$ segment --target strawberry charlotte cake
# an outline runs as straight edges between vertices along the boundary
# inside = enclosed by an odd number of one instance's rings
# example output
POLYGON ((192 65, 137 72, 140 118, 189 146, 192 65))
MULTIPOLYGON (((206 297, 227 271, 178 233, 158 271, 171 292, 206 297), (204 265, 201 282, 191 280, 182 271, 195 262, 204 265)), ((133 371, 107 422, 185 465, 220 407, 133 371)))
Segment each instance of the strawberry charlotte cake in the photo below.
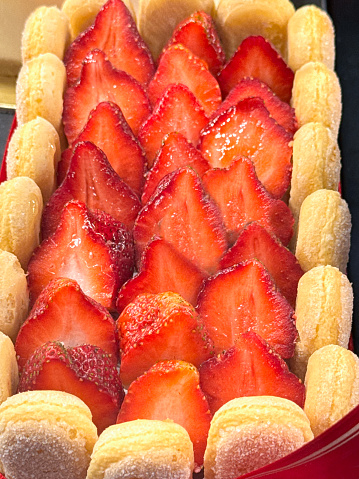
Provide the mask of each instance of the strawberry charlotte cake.
POLYGON ((289 454, 326 430, 359 404, 359 360, 348 348, 352 317, 353 290, 346 276, 351 220, 347 205, 338 192, 341 162, 337 139, 341 115, 341 90, 334 68, 334 33, 330 17, 314 5, 295 9, 289 0, 176 0, 145 0, 131 3, 120 0, 66 0, 61 8, 40 6, 27 18, 22 37, 22 65, 17 82, 17 126, 8 145, 5 180, 0 186, 0 359, 0 472, 8 479, 192 479, 234 479, 289 454))

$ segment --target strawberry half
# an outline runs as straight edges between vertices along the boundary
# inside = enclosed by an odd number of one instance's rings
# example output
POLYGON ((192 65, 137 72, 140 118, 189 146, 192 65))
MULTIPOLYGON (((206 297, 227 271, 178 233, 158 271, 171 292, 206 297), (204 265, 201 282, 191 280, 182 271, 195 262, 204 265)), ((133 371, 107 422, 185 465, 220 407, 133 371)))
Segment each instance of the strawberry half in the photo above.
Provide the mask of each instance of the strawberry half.
POLYGON ((56 278, 45 287, 39 296, 29 315, 21 327, 16 340, 15 347, 20 370, 22 369, 27 361, 37 348, 50 341, 60 341, 66 347, 73 347, 85 344, 91 344, 99 347, 112 357, 112 362, 117 363, 118 351, 115 330, 115 323, 112 317, 105 308, 85 294, 76 281, 66 278, 56 278))
POLYGON ((151 110, 147 95, 140 83, 124 71, 116 70, 101 50, 92 50, 85 58, 79 82, 66 90, 64 96, 63 119, 64 131, 70 147, 87 122, 90 112, 100 103, 104 101, 111 101, 119 106, 126 120, 134 134, 137 135, 141 125, 148 116, 151 110))
POLYGON ((281 200, 272 197, 257 178, 252 161, 243 157, 238 157, 228 168, 208 170, 202 178, 204 188, 220 208, 228 234, 229 242, 233 244, 243 227, 252 221, 256 221, 279 238, 284 245, 288 245, 293 233, 294 218, 288 206, 281 200))
POLYGON ((175 44, 163 51, 157 70, 148 87, 148 95, 153 106, 170 84, 179 83, 187 86, 197 99, 203 108, 207 116, 210 116, 219 106, 221 102, 221 92, 217 81, 210 72, 206 63, 191 52, 181 44, 175 44))
POLYGON ((208 403, 199 386, 199 374, 196 368, 192 365, 183 361, 162 361, 155 365, 131 384, 124 400, 117 419, 117 423, 140 419, 171 420, 179 424, 186 429, 193 444, 195 464, 200 468, 203 464, 203 459, 211 418, 208 403))
POLYGON ((212 167, 224 168, 229 166, 236 156, 246 156, 253 161, 257 176, 264 186, 274 197, 279 198, 283 196, 290 184, 292 167, 291 160, 292 154, 291 137, 270 115, 263 102, 260 98, 247 98, 233 106, 210 122, 206 128, 202 131, 199 148, 203 156, 208 160, 212 167))
POLYGON ((162 145, 155 159, 153 166, 147 175, 142 197, 141 199, 143 204, 147 202, 164 176, 182 166, 189 166, 193 168, 201 178, 210 167, 208 161, 204 159, 200 152, 180 133, 176 132, 172 132, 165 136, 162 142, 162 145))
POLYGON ((302 383, 294 374, 290 372, 286 363, 264 340, 253 331, 249 331, 239 335, 234 345, 225 352, 206 361, 200 368, 200 382, 201 388, 207 398, 212 414, 229 401, 236 398, 247 396, 276 396, 285 398, 294 402, 304 408, 305 388, 302 383))
POLYGON ((71 87, 80 77, 83 60, 92 49, 99 49, 105 52, 107 56, 115 68, 124 71, 129 74, 142 84, 147 85, 155 72, 155 68, 153 60, 147 46, 139 34, 134 20, 124 3, 120 0, 108 0, 97 15, 94 24, 76 38, 67 51, 64 60, 67 73, 67 82, 71 87))
POLYGON ((101 210, 112 216, 115 220, 124 224, 128 229, 132 229, 134 222, 141 207, 139 199, 133 191, 115 172, 102 151, 90 142, 79 142, 75 148, 66 178, 58 189, 52 195, 43 212, 41 228, 42 237, 46 238, 54 233, 60 221, 61 214, 65 204, 71 200, 77 200, 85 203, 90 210, 101 210))
POLYGON ((90 141, 102 150, 105 154, 109 162, 114 170, 139 197, 143 189, 146 160, 144 152, 129 127, 121 111, 118 106, 110 102, 101 102, 90 112, 88 120, 84 128, 74 142, 73 147, 66 150, 62 153, 61 161, 58 166, 58 184, 61 184, 65 177, 69 167, 74 148, 79 143, 85 141, 90 141))
POLYGON ((257 261, 253 260, 223 270, 206 280, 198 298, 197 310, 204 321, 210 336, 214 343, 216 354, 233 346, 241 333, 252 330, 257 333, 272 346, 276 352, 285 359, 293 356, 297 333, 294 318, 294 311, 282 295, 278 292, 269 274, 263 265, 257 261))
POLYGON ((83 203, 75 201, 67 203, 61 215, 60 222, 54 234, 43 241, 35 251, 28 265, 28 283, 32 305, 44 287, 53 279, 59 277, 65 277, 75 279, 86 294, 109 309, 114 309, 119 287, 132 276, 134 264, 134 251, 132 235, 123 225, 104 213, 97 214, 91 214, 83 203))
POLYGON ((159 236, 174 246, 178 251, 202 270, 210 274, 217 271, 220 259, 227 247, 224 227, 219 211, 214 203, 207 198, 197 174, 190 167, 183 167, 168 175, 163 179, 153 196, 138 215, 133 232, 136 246, 137 260, 141 257, 145 247, 154 236, 159 236))
POLYGON ((153 112, 144 123, 139 131, 138 138, 145 151, 149 167, 153 165, 154 160, 158 151, 161 147, 163 139, 167 134, 175 131, 182 134, 196 146, 200 136, 200 132, 208 122, 208 119, 196 98, 186 86, 181 84, 173 84, 166 89, 155 107, 153 112))
POLYGON ((119 292, 116 305, 117 311, 121 312, 129 303, 133 302, 138 295, 144 293, 159 293, 170 291, 177 293, 182 296, 185 300, 195 306, 197 301, 197 297, 203 281, 207 276, 189 260, 178 252, 176 248, 164 240, 159 238, 154 238, 145 248, 141 262, 139 273, 124 284, 119 292))
POLYGON ((234 55, 224 67, 218 76, 218 81, 225 98, 235 85, 241 80, 246 77, 252 77, 257 78, 267 84, 272 91, 283 101, 289 103, 292 95, 292 90, 294 78, 294 73, 286 64, 284 60, 267 40, 261 36, 249 36, 240 45, 234 55))
POLYGON ((97 426, 99 435, 107 427, 116 423, 116 419, 124 396, 124 392, 118 372, 112 358, 100 348, 88 344, 66 349, 61 342, 48 342, 35 350, 26 363, 19 384, 19 392, 31 390, 52 390, 63 391, 75 395, 85 402, 91 411, 93 423, 97 426))
POLYGON ((294 309, 297 293, 297 288, 299 280, 304 273, 293 253, 286 248, 272 235, 264 228, 260 224, 253 222, 245 227, 240 233, 235 244, 222 258, 220 264, 221 269, 227 268, 235 264, 241 263, 253 259, 257 259, 266 267, 277 287, 294 309))

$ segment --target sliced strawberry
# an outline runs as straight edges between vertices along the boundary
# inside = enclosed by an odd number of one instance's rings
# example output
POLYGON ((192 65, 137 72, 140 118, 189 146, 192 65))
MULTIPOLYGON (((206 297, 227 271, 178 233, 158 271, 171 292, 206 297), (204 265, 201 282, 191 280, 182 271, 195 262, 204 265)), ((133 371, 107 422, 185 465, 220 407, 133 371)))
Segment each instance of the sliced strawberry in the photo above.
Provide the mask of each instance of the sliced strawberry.
POLYGON ((279 238, 284 245, 288 245, 293 233, 294 218, 288 206, 281 200, 272 197, 257 178, 252 161, 244 157, 237 157, 228 168, 208 170, 202 178, 205 189, 220 208, 228 234, 229 240, 232 245, 243 227, 252 221, 256 221, 279 238))
POLYGON ((137 217, 134 229, 134 236, 138 260, 141 256, 148 242, 156 235, 164 239, 175 247, 183 255, 190 260, 200 269, 210 274, 217 271, 220 258, 226 250, 226 244, 225 233, 220 214, 215 204, 206 197, 199 178, 195 172, 190 167, 183 167, 168 175, 163 179, 156 191, 137 217))
POLYGON ((63 391, 75 395, 85 402, 92 412, 92 419, 98 430, 98 435, 107 427, 116 423, 116 419, 124 396, 124 392, 116 366, 110 356, 100 348, 88 344, 66 349, 61 342, 48 342, 36 349, 27 361, 23 370, 19 386, 19 392, 31 390, 52 390, 63 391))
POLYGON ((292 95, 292 89, 294 78, 294 73, 286 64, 284 60, 267 40, 260 36, 249 36, 240 45, 235 53, 219 74, 218 79, 224 98, 239 81, 246 77, 255 77, 267 84, 272 91, 283 101, 289 103, 292 95))
POLYGON ((188 259, 178 252, 176 248, 164 240, 159 238, 154 238, 145 248, 141 262, 139 273, 125 283, 119 292, 116 305, 118 311, 120 312, 141 293, 159 293, 170 291, 180 294, 183 298, 194 306, 196 305, 198 295, 203 281, 207 276, 188 259))
POLYGON ((249 331, 239 335, 234 345, 225 352, 216 357, 211 358, 203 363, 199 371, 201 388, 207 398, 213 415, 222 405, 233 399, 246 396, 276 396, 285 398, 297 403, 300 407, 304 407, 305 388, 301 381, 294 374, 290 372, 286 363, 262 338, 253 331, 249 331))
POLYGON ((123 71, 115 69, 102 51, 98 50, 93 50, 86 57, 83 64, 80 81, 72 87, 67 88, 64 97, 63 119, 64 131, 70 146, 71 146, 87 122, 90 113, 101 101, 111 101, 119 106, 127 122, 135 135, 137 135, 140 126, 150 113, 151 109, 147 95, 141 85, 132 77, 123 71))
POLYGON ((170 46, 174 44, 182 44, 195 55, 205 61, 209 69, 213 75, 217 74, 225 62, 225 55, 218 36, 211 16, 203 11, 197 11, 181 22, 175 29, 169 42, 165 48, 164 51, 170 46))
POLYGON ((162 142, 162 145, 156 157, 153 165, 147 176, 142 197, 142 203, 145 204, 149 199, 155 190, 161 179, 169 173, 182 166, 190 166, 197 172, 200 177, 210 168, 208 161, 204 159, 200 152, 180 133, 176 132, 172 132, 165 136, 162 142))
POLYGON ((269 113, 277 123, 283 127, 292 137, 298 128, 298 124, 295 115, 295 110, 287 103, 280 100, 266 84, 256 78, 244 78, 237 83, 213 115, 212 118, 214 118, 231 107, 235 105, 240 101, 246 98, 253 97, 258 97, 262 99, 269 113))
POLYGON ((292 357, 297 336, 294 318, 294 311, 282 295, 278 292, 269 274, 263 265, 257 261, 252 260, 221 271, 216 275, 211 277, 206 280, 198 298, 198 312, 204 321, 210 336, 214 342, 216 354, 234 345, 240 334, 249 330, 255 331, 272 346, 274 350, 284 358, 292 357))
POLYGON ((203 459, 211 418, 208 403, 199 386, 199 374, 196 368, 192 365, 183 361, 162 361, 155 365, 131 384, 124 400, 117 419, 117 423, 138 419, 171 420, 179 424, 187 430, 194 447, 195 464, 202 467, 203 459))
POLYGON ((56 278, 45 287, 39 296, 29 315, 21 327, 15 343, 16 352, 20 369, 24 367, 26 362, 38 347, 49 341, 60 341, 66 347, 73 347, 85 344, 91 344, 99 347, 112 356, 113 363, 117 363, 117 357, 118 353, 115 330, 115 322, 106 309, 88 296, 84 294, 77 282, 67 278, 56 278))
POLYGON ((153 106, 169 85, 175 83, 180 83, 187 86, 197 99, 205 111, 206 115, 210 116, 219 106, 221 102, 221 92, 217 81, 210 72, 206 63, 191 52, 181 44, 175 44, 166 49, 162 54, 161 59, 156 72, 148 87, 148 95, 153 106))
POLYGON ((58 171, 58 184, 61 184, 67 173, 71 159, 74 147, 78 143, 84 141, 90 141, 103 151, 112 167, 115 171, 138 196, 140 196, 143 188, 146 159, 144 152, 129 127, 121 111, 118 106, 110 102, 102 102, 90 112, 89 118, 84 128, 74 142, 73 147, 63 152, 58 171))
POLYGON ((54 234, 43 241, 35 251, 28 265, 28 283, 32 305, 45 286, 53 279, 59 277, 71 278, 77 281, 85 293, 109 309, 114 309, 119 287, 132 276, 134 263, 133 244, 132 236, 124 226, 107 215, 103 213, 98 217, 90 213, 83 203, 75 201, 67 203, 61 215, 60 222, 54 234))
POLYGON ((278 240, 259 224, 255 222, 245 227, 241 232, 235 244, 224 256, 221 260, 220 265, 222 269, 227 268, 235 264, 241 263, 251 259, 257 259, 266 267, 279 290, 292 306, 294 309, 296 300, 298 281, 304 273, 293 253, 283 246, 278 240))
POLYGON ((147 85, 151 79, 155 71, 154 63, 149 50, 147 46, 139 34, 134 20, 124 3, 120 0, 108 0, 97 15, 94 23, 73 42, 67 51, 64 60, 66 67, 68 85, 73 85, 80 77, 83 60, 90 51, 97 48, 105 52, 107 56, 115 68, 124 71, 129 74, 142 84, 147 85))
POLYGON ((139 199, 133 191, 115 172, 102 151, 90 142, 79 142, 75 149, 70 164, 67 176, 61 185, 51 197, 44 210, 42 221, 42 237, 46 238, 54 233, 59 223, 63 207, 69 201, 74 199, 84 202, 90 210, 101 210, 107 213, 130 229, 132 228, 137 215, 141 207, 139 199))
POLYGON ((179 84, 171 85, 164 91, 153 112, 144 123, 139 131, 138 138, 145 151, 149 167, 152 166, 157 153, 161 146, 163 139, 168 133, 176 131, 182 134, 195 145, 197 145, 202 128, 208 123, 208 119, 196 98, 186 86, 179 84))
POLYGON ((270 115, 263 102, 260 98, 247 98, 233 106, 210 122, 206 128, 202 131, 199 149, 212 166, 224 168, 230 165, 236 156, 247 156, 253 161, 258 178, 272 195, 277 198, 283 197, 290 183, 292 166, 291 161, 292 154, 291 137, 270 115))

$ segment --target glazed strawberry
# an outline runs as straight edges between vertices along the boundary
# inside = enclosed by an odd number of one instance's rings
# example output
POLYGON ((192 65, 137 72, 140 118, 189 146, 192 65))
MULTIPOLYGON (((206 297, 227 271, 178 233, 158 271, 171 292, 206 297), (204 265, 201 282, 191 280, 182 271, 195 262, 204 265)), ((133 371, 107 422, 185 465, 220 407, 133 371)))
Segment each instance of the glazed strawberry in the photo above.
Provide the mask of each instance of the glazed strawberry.
POLYGON ((96 17, 94 24, 76 38, 67 51, 64 60, 66 68, 68 85, 73 85, 80 77, 83 60, 90 51, 94 49, 99 49, 103 51, 116 69, 124 71, 129 74, 142 84, 147 85, 152 77, 155 71, 154 63, 149 50, 139 34, 134 20, 124 3, 120 0, 109 0, 102 8, 96 17))
POLYGON ((202 179, 204 188, 220 208, 228 233, 229 243, 233 244, 243 227, 252 221, 256 221, 279 238, 284 245, 288 245, 293 233, 294 218, 288 206, 281 200, 272 197, 257 178, 252 161, 244 157, 237 157, 228 168, 218 168, 207 171, 202 179))
POLYGON ((76 281, 68 278, 56 278, 47 285, 40 294, 29 315, 21 327, 16 340, 15 347, 19 366, 21 370, 27 361, 37 348, 50 341, 60 341, 66 347, 73 347, 85 344, 91 344, 99 347, 112 357, 112 361, 116 364, 118 351, 115 330, 115 322, 106 309, 83 292, 76 281))
POLYGON ((66 90, 64 96, 63 119, 64 131, 70 146, 71 146, 87 122, 90 113, 100 102, 107 101, 111 101, 119 106, 126 120, 134 134, 137 135, 140 126, 150 113, 151 109, 147 95, 141 84, 125 72, 115 69, 105 55, 101 50, 92 50, 86 57, 84 61, 79 82, 66 90))
POLYGON ((154 238, 146 247, 141 261, 139 273, 124 284, 119 292, 116 305, 117 311, 120 312, 141 293, 158 293, 171 291, 179 294, 188 302, 195 306, 197 301, 197 297, 203 281, 207 276, 189 260, 177 251, 175 247, 160 238, 154 238))
POLYGON ((192 365, 183 361, 162 361, 155 365, 131 384, 124 400, 117 419, 117 423, 138 419, 172 420, 186 429, 194 445, 194 455, 196 466, 202 466, 203 460, 211 418, 207 401, 199 386, 199 374, 196 368, 192 365))
POLYGON ((221 102, 221 92, 217 81, 210 72, 206 63, 191 52, 181 44, 175 44, 166 49, 161 55, 161 59, 156 72, 148 87, 148 95, 153 106, 169 85, 175 83, 180 83, 186 85, 195 96, 203 108, 207 116, 210 116, 219 106, 221 102))
POLYGON ((246 77, 255 77, 267 84, 272 91, 283 101, 289 103, 292 93, 292 89, 294 78, 294 73, 286 64, 282 58, 268 41, 260 36, 249 36, 240 45, 234 55, 224 67, 218 76, 218 81, 225 98, 235 85, 241 80, 246 77))
POLYGON ((270 115, 262 100, 258 98, 247 98, 233 106, 210 122, 206 128, 202 130, 199 149, 212 166, 222 168, 227 167, 231 164, 235 157, 240 155, 249 157, 253 161, 257 176, 264 186, 274 197, 279 198, 283 196, 290 184, 292 166, 291 161, 292 154, 291 137, 270 115))
POLYGON ((204 321, 210 336, 214 343, 216 354, 233 346, 241 333, 252 330, 257 333, 270 344, 273 349, 285 359, 292 357, 297 336, 294 318, 294 311, 282 295, 278 292, 268 272, 260 262, 254 260, 238 264, 224 270, 206 280, 198 298, 197 310, 204 321))
POLYGON ((143 186, 146 161, 145 154, 128 125, 121 111, 118 106, 110 102, 100 102, 90 113, 89 118, 84 128, 74 142, 73 147, 66 150, 62 153, 62 157, 58 167, 58 184, 61 184, 67 173, 74 148, 77 143, 84 141, 90 141, 103 151, 112 167, 125 183, 139 196, 141 195, 143 186))
POLYGON ((83 203, 75 201, 67 203, 61 215, 60 222, 54 234, 45 239, 35 251, 29 263, 28 270, 28 283, 32 305, 45 286, 53 279, 59 277, 67 277, 77 280, 84 292, 102 305, 110 309, 114 309, 119 287, 132 276, 134 261, 134 253, 132 235, 123 225, 104 213, 96 214, 91 214, 83 203))
POLYGON ((153 165, 154 160, 158 151, 161 147, 163 139, 168 133, 176 131, 182 134, 195 145, 197 145, 202 128, 208 123, 208 119, 196 98, 187 87, 181 84, 173 84, 166 89, 155 107, 153 112, 144 123, 139 131, 138 138, 145 151, 149 167, 153 165))
POLYGON ((298 128, 298 124, 295 115, 295 111, 287 103, 280 100, 266 84, 256 78, 245 78, 237 83, 213 115, 212 119, 236 104, 241 100, 251 97, 258 97, 262 99, 270 115, 280 125, 289 133, 293 136, 298 128))
POLYGON ((190 166, 197 172, 200 177, 210 168, 208 161, 204 159, 200 152, 179 132, 172 132, 165 136, 162 141, 162 145, 155 159, 153 166, 147 175, 142 197, 142 203, 145 204, 149 199, 155 190, 161 179, 169 173, 182 166, 190 166))
POLYGON ((19 386, 19 392, 31 390, 54 390, 67 392, 76 396, 85 402, 92 412, 92 419, 98 430, 98 435, 107 427, 115 423, 124 396, 124 392, 116 366, 111 357, 100 348, 88 344, 66 349, 61 342, 48 342, 35 350, 24 366, 19 386))
POLYGON ((253 331, 249 331, 239 335, 234 345, 226 351, 215 357, 208 359, 200 368, 200 382, 201 388, 207 398, 212 414, 227 402, 235 398, 246 396, 276 396, 285 398, 297 403, 300 407, 304 407, 305 389, 304 385, 294 374, 290 372, 286 363, 262 338, 253 331))
POLYGON ((225 55, 219 39, 211 16, 203 11, 197 11, 181 22, 175 29, 169 42, 164 50, 174 44, 182 44, 195 55, 205 61, 209 69, 213 75, 217 74, 225 62, 225 55))
POLYGON ((139 199, 133 191, 115 172, 109 163, 104 153, 91 142, 79 142, 76 147, 72 156, 67 176, 61 185, 51 197, 45 208, 43 213, 41 229, 43 238, 47 238, 54 233, 60 221, 62 210, 67 202, 71 200, 83 201, 90 210, 101 210, 112 216, 115 220, 124 224, 127 228, 131 229, 141 206, 139 199))
POLYGON ((215 204, 207 198, 197 174, 190 167, 183 167, 168 175, 163 179, 153 196, 138 215, 133 232, 136 246, 137 259, 139 259, 147 244, 155 235, 164 239, 175 247, 178 251, 202 270, 210 274, 217 271, 220 258, 226 250, 226 244, 225 233, 220 214, 215 204))
POLYGON ((265 266, 279 290, 292 306, 294 309, 296 300, 298 281, 304 273, 293 253, 283 246, 278 240, 259 224, 255 222, 245 227, 240 233, 236 242, 232 248, 227 252, 221 260, 220 265, 221 269, 229 267, 235 264, 241 263, 251 259, 257 259, 265 266))

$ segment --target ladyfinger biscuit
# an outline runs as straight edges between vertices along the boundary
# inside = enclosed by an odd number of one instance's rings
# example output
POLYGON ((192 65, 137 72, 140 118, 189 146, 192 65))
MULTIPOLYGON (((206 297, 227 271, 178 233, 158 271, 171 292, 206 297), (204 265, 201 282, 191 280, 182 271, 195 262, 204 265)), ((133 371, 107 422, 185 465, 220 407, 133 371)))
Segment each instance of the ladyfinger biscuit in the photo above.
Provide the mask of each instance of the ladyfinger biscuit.
POLYGON ((25 319, 28 313, 29 303, 29 293, 28 293, 26 276, 17 258, 14 254, 0 250, 0 331, 4 333, 14 341, 21 325, 25 319))
POLYGON ((65 50, 70 40, 69 23, 65 14, 56 7, 51 7, 41 6, 32 12, 25 24, 22 37, 22 61, 24 63, 41 54, 48 53, 52 53, 62 60, 64 55, 65 50))
POLYGON ((14 346, 10 338, 4 334, 0 331, 0 401, 0 405, 9 397, 15 393, 17 388, 18 382, 18 370, 15 351, 14 346))
POLYGON ((351 216, 346 201, 341 198, 339 193, 334 191, 321 189, 315 192, 310 195, 303 201, 300 212, 298 227, 298 236, 295 254, 303 270, 307 271, 316 266, 323 265, 330 265, 339 268, 340 271, 345 272, 348 260, 350 244, 351 216))
POLYGON ((304 409, 310 421, 311 427, 315 436, 317 436, 343 417, 359 404, 359 359, 355 354, 348 350, 337 345, 327 345, 313 353, 309 359, 305 381, 306 389, 306 397, 304 409))
POLYGON ((0 470, 7 478, 26 479, 85 479, 91 453, 97 438, 96 428, 92 422, 89 408, 78 398, 70 394, 57 391, 28 391, 8 398, 0 407, 0 470))
POLYGON ((194 462, 193 453, 193 447, 187 432, 179 425, 171 421, 143 420, 139 419, 108 427, 100 436, 93 451, 86 479, 113 479, 121 477, 121 479, 149 479, 153 478, 170 479, 191 479, 194 462))
POLYGON ((40 189, 32 179, 25 177, 19 177, 3 182, 0 186, 0 248, 5 251, 12 253, 18 258, 23 269, 26 271, 28 262, 32 253, 39 243, 39 238, 40 224, 43 204, 42 195, 40 189))
POLYGON ((347 348, 348 346, 352 323, 353 301, 353 292, 352 287, 346 275, 342 273, 336 268, 328 265, 316 267, 305 273, 299 281, 296 305, 296 324, 300 340, 297 342, 294 356, 290 361, 292 371, 304 381, 308 359, 315 351, 326 345, 333 344, 347 348))
POLYGON ((292 93, 292 105, 295 110, 297 119, 300 127, 309 122, 320 122, 331 129, 335 138, 338 136, 338 132, 341 119, 342 106, 341 99, 341 88, 336 73, 320 62, 309 62, 302 66, 295 74, 292 93))
POLYGON ((326 65, 329 69, 333 70, 335 58, 334 28, 332 21, 328 14, 323 10, 314 5, 306 5, 298 8, 288 23, 288 63, 290 68, 295 71, 302 67, 306 63, 314 61, 319 61, 326 65))

